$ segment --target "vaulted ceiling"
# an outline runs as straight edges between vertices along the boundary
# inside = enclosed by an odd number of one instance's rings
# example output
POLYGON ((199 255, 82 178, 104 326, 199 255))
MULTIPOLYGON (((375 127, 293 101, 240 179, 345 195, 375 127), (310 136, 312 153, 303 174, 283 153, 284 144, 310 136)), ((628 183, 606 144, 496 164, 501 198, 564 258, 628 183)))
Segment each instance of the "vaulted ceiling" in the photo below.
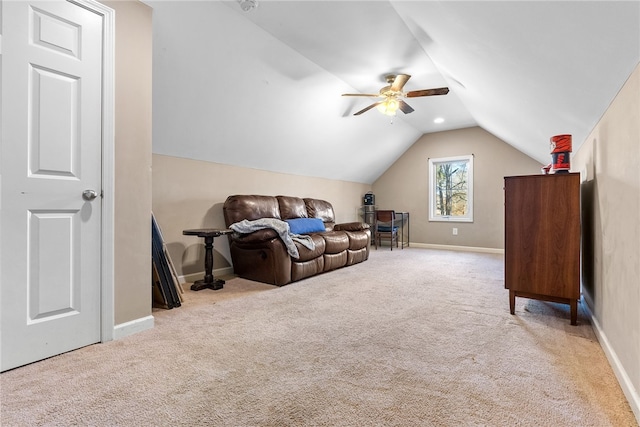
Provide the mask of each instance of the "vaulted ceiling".
POLYGON ((478 125, 543 164, 549 163, 549 138, 555 134, 572 133, 575 151, 590 132, 640 60, 640 1, 522 1, 500 2, 478 1, 260 1, 257 8, 244 12, 238 1, 184 1, 146 0, 154 9, 154 152, 273 171, 351 181, 372 183, 423 134, 478 125), (390 118, 373 109, 359 116, 352 115, 377 99, 339 96, 343 93, 376 93, 385 83, 384 76, 395 73, 411 74, 405 91, 449 86, 449 95, 406 99, 415 112, 390 118), (445 119, 441 124, 433 123, 436 116, 445 119))

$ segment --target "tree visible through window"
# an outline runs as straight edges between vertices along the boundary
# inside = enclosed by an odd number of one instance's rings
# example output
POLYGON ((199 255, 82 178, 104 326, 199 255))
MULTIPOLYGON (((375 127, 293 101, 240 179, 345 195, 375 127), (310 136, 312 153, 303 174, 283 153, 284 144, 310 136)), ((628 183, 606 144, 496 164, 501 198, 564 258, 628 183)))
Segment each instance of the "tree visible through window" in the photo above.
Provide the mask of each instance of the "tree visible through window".
POLYGON ((473 222, 473 194, 472 190, 473 178, 473 155, 456 157, 429 159, 430 185, 430 221, 450 221, 473 222))

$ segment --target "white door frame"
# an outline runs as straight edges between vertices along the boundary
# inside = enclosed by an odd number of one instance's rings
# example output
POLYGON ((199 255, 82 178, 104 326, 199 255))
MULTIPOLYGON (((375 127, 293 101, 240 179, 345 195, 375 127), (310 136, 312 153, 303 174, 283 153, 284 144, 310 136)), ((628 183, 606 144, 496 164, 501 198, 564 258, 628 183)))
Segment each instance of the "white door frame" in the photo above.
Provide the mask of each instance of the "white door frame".
POLYGON ((95 0, 66 0, 103 16, 103 60, 102 93, 102 213, 101 236, 101 342, 114 340, 114 330, 115 324, 114 311, 114 204, 115 132, 114 125, 115 113, 114 109, 115 87, 115 11, 95 0))

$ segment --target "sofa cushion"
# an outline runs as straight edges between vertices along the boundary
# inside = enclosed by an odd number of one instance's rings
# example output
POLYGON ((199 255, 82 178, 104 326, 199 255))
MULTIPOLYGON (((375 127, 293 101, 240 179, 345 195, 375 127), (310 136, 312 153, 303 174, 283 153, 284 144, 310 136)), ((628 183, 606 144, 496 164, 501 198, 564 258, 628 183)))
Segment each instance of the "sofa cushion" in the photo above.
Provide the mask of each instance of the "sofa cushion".
POLYGON ((272 218, 281 219, 280 215, 278 202, 276 197, 256 195, 234 195, 228 197, 224 203, 223 210, 225 221, 227 226, 245 219, 250 220, 255 220, 263 218, 272 218))
POLYGON ((305 198, 304 200, 309 217, 321 218, 325 223, 335 223, 335 216, 334 211, 332 205, 328 202, 323 200, 317 199, 305 198))
POLYGON ((324 223, 321 219, 317 218, 296 218, 284 220, 289 224, 291 234, 307 234, 317 232, 321 232, 325 231, 324 223))
POLYGON ((295 243, 299 253, 299 257, 296 259, 292 259, 292 262, 297 263, 305 262, 319 257, 321 258, 325 251, 326 245, 324 240, 321 234, 315 234, 310 236, 314 243, 315 247, 313 250, 309 249, 305 246, 297 242, 295 243))
POLYGON ((308 216, 307 211, 304 200, 298 197, 284 196, 275 196, 278 201, 281 219, 285 220, 289 219, 298 218, 307 218, 308 216))
POLYGON ((336 254, 346 250, 349 248, 349 238, 345 232, 337 231, 332 231, 320 234, 325 241, 326 246, 325 250, 325 254, 336 254))
POLYGON ((360 231, 365 230, 370 228, 370 225, 366 223, 360 222, 349 222, 351 223, 346 223, 338 224, 337 223, 333 230, 340 231, 360 231))
POLYGON ((345 231, 345 232, 349 239, 349 250, 359 250, 367 247, 370 243, 370 233, 361 231, 357 232, 345 231))

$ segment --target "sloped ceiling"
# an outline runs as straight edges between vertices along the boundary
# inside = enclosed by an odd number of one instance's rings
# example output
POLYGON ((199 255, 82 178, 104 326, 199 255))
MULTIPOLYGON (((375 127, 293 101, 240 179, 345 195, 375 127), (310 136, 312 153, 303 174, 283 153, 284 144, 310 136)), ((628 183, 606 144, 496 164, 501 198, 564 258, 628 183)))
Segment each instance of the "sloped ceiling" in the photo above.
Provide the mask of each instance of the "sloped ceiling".
POLYGON ((545 2, 373 1, 260 1, 258 7, 245 13, 237 1, 183 1, 146 0, 154 9, 154 152, 272 171, 359 182, 372 183, 423 134, 478 125, 543 164, 549 163, 549 137, 563 133, 573 134, 574 152, 587 136, 640 60, 640 2, 590 1, 545 2), (385 83, 385 74, 404 73, 412 75, 404 90, 449 86, 449 95, 407 99, 415 112, 390 119, 374 109, 360 116, 351 115, 376 99, 340 97, 342 93, 376 93, 385 83), (437 116, 446 119, 441 125, 432 122, 437 116))

